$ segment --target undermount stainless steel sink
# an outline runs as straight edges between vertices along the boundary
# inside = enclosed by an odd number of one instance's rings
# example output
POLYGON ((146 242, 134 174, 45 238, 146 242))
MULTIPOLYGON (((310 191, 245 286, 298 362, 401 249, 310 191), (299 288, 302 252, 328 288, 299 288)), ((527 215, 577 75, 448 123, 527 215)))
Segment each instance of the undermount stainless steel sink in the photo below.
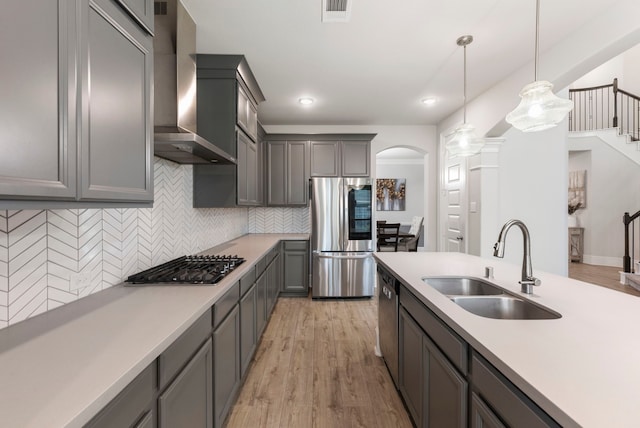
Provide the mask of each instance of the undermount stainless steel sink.
POLYGON ((451 297, 452 301, 467 311, 480 316, 496 319, 527 320, 550 319, 556 319, 561 318, 560 314, 549 309, 544 308, 527 300, 520 299, 509 295, 503 295, 501 296, 463 296, 451 297))
POLYGON ((524 320, 556 319, 561 318, 561 314, 513 294, 494 284, 482 279, 470 277, 458 277, 449 276, 445 277, 424 277, 423 281, 438 291, 445 295, 462 308, 476 315, 488 318, 497 319, 524 320))
POLYGON ((469 277, 426 277, 422 280, 441 293, 447 295, 461 295, 465 296, 474 295, 496 295, 503 294, 505 291, 491 283, 477 278, 469 277))

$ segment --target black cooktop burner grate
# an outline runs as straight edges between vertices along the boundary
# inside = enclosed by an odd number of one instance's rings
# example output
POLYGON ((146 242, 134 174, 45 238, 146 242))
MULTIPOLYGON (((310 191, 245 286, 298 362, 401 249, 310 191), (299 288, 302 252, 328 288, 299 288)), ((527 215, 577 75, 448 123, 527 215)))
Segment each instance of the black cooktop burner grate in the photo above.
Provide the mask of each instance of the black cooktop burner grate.
POLYGON ((213 256, 197 255, 195 256, 183 256, 160 265, 130 276, 126 280, 127 283, 136 284, 149 284, 153 283, 166 284, 215 284, 240 265, 246 260, 237 256, 219 255, 213 256))

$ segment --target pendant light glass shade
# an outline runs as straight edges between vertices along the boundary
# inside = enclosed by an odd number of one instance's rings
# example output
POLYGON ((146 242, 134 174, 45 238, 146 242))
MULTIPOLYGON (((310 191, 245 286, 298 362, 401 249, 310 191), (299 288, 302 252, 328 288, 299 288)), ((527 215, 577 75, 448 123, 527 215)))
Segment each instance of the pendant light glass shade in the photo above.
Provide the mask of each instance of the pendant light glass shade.
POLYGON ((479 153, 484 145, 484 141, 476 136, 474 127, 470 124, 464 123, 456 128, 452 134, 448 135, 445 139, 445 147, 451 157, 457 156, 466 157, 479 153))
POLYGON ((552 91, 553 85, 547 81, 535 81, 525 86, 520 93, 521 101, 519 105, 510 113, 506 117, 506 121, 518 129, 524 132, 530 132, 541 131, 555 126, 563 120, 566 115, 573 107, 573 101, 560 98, 555 95, 552 91))
POLYGON ((463 124, 457 127, 453 132, 445 138, 445 148, 449 153, 451 157, 459 156, 466 157, 478 154, 484 145, 484 140, 477 137, 475 133, 475 128, 466 122, 466 46, 473 41, 473 36, 467 35, 457 39, 457 45, 464 47, 464 93, 463 116, 463 124))
POLYGON ((553 85, 547 81, 540 81, 537 79, 538 73, 538 64, 539 50, 538 46, 539 38, 539 22, 540 0, 536 0, 536 21, 535 54, 534 82, 524 86, 520 93, 521 101, 517 107, 506 116, 506 121, 516 128, 524 132, 533 132, 545 130, 555 126, 562 121, 568 112, 572 110, 573 106, 573 101, 557 97, 552 91, 553 85))

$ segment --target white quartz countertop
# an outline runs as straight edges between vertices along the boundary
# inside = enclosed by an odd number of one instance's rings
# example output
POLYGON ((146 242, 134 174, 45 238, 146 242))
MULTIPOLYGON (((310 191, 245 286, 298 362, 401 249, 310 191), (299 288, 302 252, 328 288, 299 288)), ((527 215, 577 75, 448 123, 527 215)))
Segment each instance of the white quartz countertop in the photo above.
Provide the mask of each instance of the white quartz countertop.
POLYGON ((203 254, 231 254, 246 258, 245 262, 215 286, 182 285, 168 286, 113 287, 4 329, 0 330, 0 427, 79 427, 86 423, 206 311, 265 254, 281 240, 308 240, 308 234, 251 234, 236 239, 203 252, 203 254))
POLYGON ((517 386, 559 423, 564 426, 603 427, 640 427, 640 298, 594 285, 539 271, 534 268, 533 274, 542 281, 541 286, 535 287, 533 296, 521 294, 519 285, 521 266, 504 262, 498 259, 486 259, 458 253, 376 253, 376 259, 393 273, 430 308, 517 386), (491 282, 560 313, 563 317, 553 320, 501 320, 485 318, 468 312, 422 281, 423 276, 462 275, 483 278, 485 266, 494 266, 494 277, 491 282))

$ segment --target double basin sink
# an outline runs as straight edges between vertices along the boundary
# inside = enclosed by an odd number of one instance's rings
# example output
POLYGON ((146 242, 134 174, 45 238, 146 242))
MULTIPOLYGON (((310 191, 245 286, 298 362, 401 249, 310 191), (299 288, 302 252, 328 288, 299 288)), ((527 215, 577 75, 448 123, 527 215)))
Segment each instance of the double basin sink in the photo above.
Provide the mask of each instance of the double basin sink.
POLYGON ((560 314, 556 312, 511 293, 492 283, 481 279, 470 277, 449 277, 423 277, 424 282, 448 297, 455 303, 467 311, 480 316, 496 319, 529 320, 554 319, 562 318, 560 314))

